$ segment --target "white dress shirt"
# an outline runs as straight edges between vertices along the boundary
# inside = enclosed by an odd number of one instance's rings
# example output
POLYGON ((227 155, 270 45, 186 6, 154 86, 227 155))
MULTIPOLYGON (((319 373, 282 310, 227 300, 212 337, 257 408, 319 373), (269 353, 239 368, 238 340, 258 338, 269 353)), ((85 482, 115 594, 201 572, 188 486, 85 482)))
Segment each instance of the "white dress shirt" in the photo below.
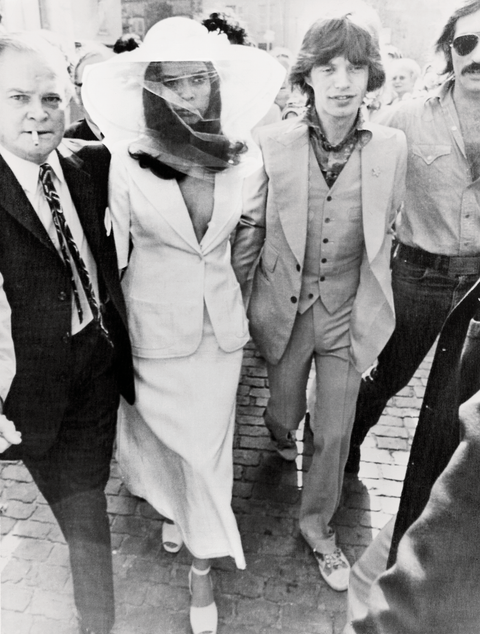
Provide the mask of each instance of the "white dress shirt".
POLYGON ((10 388, 13 378, 15 374, 16 366, 14 348, 11 331, 11 311, 4 292, 3 285, 3 278, 0 273, 0 399, 4 401, 10 388))
MULTIPOLYGON (((39 165, 19 157, 0 146, 0 153, 14 174, 24 191, 62 259, 61 251, 51 211, 39 179, 39 165)), ((50 164, 54 173, 53 180, 60 199, 64 215, 80 253, 90 275, 96 297, 99 298, 97 271, 96 264, 85 236, 76 210, 71 197, 60 163, 57 152, 53 151, 44 162, 50 164)), ((72 267, 83 313, 83 319, 81 324, 72 292, 72 318, 71 335, 76 334, 81 330, 92 320, 93 316, 74 263, 72 260, 72 267)))

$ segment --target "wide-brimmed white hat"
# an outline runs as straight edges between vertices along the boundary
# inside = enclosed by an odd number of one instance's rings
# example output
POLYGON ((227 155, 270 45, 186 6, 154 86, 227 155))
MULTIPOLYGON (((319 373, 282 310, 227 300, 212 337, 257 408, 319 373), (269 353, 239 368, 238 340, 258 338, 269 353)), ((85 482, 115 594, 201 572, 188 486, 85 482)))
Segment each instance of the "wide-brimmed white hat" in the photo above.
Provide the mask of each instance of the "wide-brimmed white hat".
POLYGON ((285 68, 264 51, 248 46, 231 45, 225 35, 210 32, 198 22, 183 17, 175 17, 160 21, 149 30, 141 46, 133 51, 118 55, 106 62, 87 67, 83 81, 82 98, 89 115, 104 134, 106 145, 112 148, 120 141, 133 140, 142 135, 148 135, 143 112, 142 92, 146 87, 145 72, 150 62, 187 61, 200 61, 211 62, 220 79, 221 109, 220 121, 222 133, 228 138, 252 144, 250 131, 268 111, 272 105, 284 78, 285 68))

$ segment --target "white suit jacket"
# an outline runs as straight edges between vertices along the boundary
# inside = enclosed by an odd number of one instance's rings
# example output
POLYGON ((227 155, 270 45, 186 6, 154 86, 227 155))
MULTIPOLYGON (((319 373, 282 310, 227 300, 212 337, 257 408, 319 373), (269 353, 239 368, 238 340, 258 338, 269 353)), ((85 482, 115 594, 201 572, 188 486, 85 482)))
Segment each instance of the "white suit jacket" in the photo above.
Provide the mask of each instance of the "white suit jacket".
MULTIPOLYGON (((302 119, 291 119, 258 130, 257 134, 264 161, 263 167, 246 180, 242 218, 236 236, 233 252, 233 267, 248 297, 250 291, 249 276, 258 257, 269 259, 271 253, 279 254, 275 261, 266 263, 270 278, 266 280, 259 265, 255 270, 248 313, 253 337, 263 356, 273 365, 280 360, 290 338, 298 306, 292 299, 300 296, 308 224, 309 132, 302 119)), ((369 123, 365 128, 372 130, 372 138, 361 150, 361 187, 363 228, 365 248, 360 273, 360 280, 351 315, 350 328, 352 362, 361 373, 371 365, 388 340, 394 328, 394 310, 390 271, 391 227, 404 197, 407 148, 405 137, 400 131, 369 123)))
POLYGON ((112 155, 110 178, 110 207, 120 269, 127 268, 122 282, 127 308, 128 319, 133 355, 146 358, 163 358, 187 356, 195 352, 202 339, 204 308, 208 312, 218 344, 225 352, 232 352, 242 347, 249 340, 248 326, 239 285, 231 265, 229 237, 240 217, 242 180, 234 167, 215 175, 214 208, 209 226, 200 244, 196 238, 188 211, 176 180, 160 179, 129 156, 127 148, 121 148, 112 155))

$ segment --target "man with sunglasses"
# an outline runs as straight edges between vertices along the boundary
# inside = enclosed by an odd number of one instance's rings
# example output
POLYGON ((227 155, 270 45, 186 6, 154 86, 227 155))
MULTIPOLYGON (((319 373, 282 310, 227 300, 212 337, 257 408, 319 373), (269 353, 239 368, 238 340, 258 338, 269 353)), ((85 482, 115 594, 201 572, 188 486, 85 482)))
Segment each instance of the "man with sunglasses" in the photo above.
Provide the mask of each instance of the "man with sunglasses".
POLYGON ((404 207, 396 222, 397 243, 392 259, 392 279, 396 317, 396 328, 372 371, 363 378, 359 394, 346 472, 358 473, 360 460, 360 447, 369 429, 377 423, 389 399, 406 386, 437 337, 447 315, 477 280, 480 273, 480 0, 470 0, 457 9, 448 20, 436 44, 436 51, 445 55, 447 79, 438 91, 423 99, 412 100, 392 109, 381 123, 404 130, 408 144, 407 193, 404 207))
MULTIPOLYGON (((452 234, 456 226, 458 235, 457 256, 436 255, 438 262, 456 263, 464 252, 465 270, 450 274, 453 300, 463 291, 463 296, 453 308, 442 327, 413 443, 398 512, 379 534, 353 568, 350 576, 348 622, 343 634, 478 634, 480 621, 478 532, 479 528, 478 475, 480 456, 480 374, 478 368, 480 333, 480 282, 474 266, 466 266, 477 261, 474 249, 479 236, 480 186, 479 154, 480 148, 480 0, 465 3, 450 17, 437 43, 437 50, 444 52, 451 77, 436 96, 407 105, 393 116, 396 123, 403 113, 403 127, 410 145, 406 211, 412 203, 412 190, 420 197, 422 183, 424 188, 422 213, 433 217, 428 229, 435 236, 434 221, 444 225, 449 216, 440 217, 435 211, 448 211, 445 204, 457 202, 457 224, 451 219, 452 234), (450 161, 450 173, 439 164, 437 176, 432 169, 431 182, 426 178, 428 162, 423 172, 416 160, 429 144, 431 165, 438 160, 434 151, 450 161), (442 195, 446 199, 444 205, 434 208, 432 200, 440 205, 442 195)), ((442 310, 441 296, 450 278, 449 272, 426 266, 417 265, 418 284, 411 275, 411 305, 414 309, 415 293, 418 304, 428 302, 427 284, 431 295, 435 282, 438 302, 430 304, 432 322, 438 318, 434 310, 442 310)), ((406 272, 396 285, 408 286, 406 272)), ((402 257, 401 267, 414 266, 406 257, 402 257)), ((445 233, 445 251, 452 242, 445 233)), ((398 246, 393 266, 398 268, 398 246)))

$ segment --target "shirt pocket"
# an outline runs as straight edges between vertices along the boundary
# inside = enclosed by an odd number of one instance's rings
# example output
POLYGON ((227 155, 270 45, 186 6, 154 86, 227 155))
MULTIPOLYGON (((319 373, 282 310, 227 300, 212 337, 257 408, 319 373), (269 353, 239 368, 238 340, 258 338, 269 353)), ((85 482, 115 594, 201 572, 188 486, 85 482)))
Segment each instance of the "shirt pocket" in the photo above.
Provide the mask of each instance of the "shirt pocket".
POLYGON ((412 152, 415 156, 420 158, 426 165, 431 165, 435 161, 440 158, 451 154, 451 145, 427 144, 412 144, 412 152))
POLYGON ((362 207, 359 203, 358 205, 352 205, 348 210, 348 221, 351 222, 356 223, 360 223, 362 219, 362 207))
POLYGON ((264 276, 268 279, 270 274, 273 274, 274 270, 275 270, 279 254, 272 246, 266 243, 263 249, 260 261, 260 270, 264 276))
POLYGON ((279 255, 277 251, 273 247, 267 243, 263 251, 262 256, 262 262, 265 269, 270 272, 274 272, 277 262, 279 255))

